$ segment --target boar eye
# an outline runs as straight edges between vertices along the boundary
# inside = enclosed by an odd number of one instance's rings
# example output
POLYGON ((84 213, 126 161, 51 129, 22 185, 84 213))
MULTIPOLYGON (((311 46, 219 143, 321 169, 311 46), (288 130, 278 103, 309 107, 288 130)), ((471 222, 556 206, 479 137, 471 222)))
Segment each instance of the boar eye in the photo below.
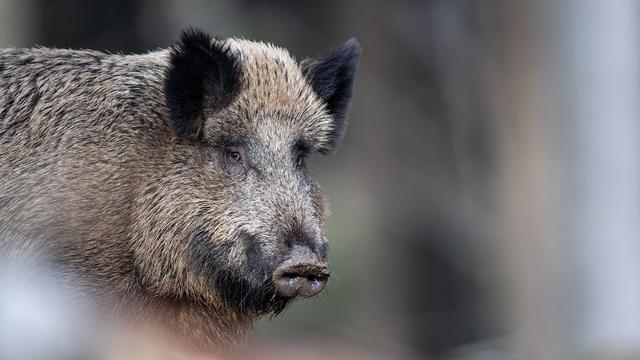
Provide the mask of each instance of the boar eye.
POLYGON ((240 162, 242 161, 242 157, 239 151, 229 150, 227 153, 228 158, 232 161, 235 162, 240 162))
POLYGON ((241 149, 237 147, 233 146, 231 147, 227 147, 225 150, 225 155, 228 160, 232 163, 242 163, 243 161, 243 157, 241 149))
POLYGON ((295 162, 295 166, 299 168, 300 168, 304 167, 306 159, 310 151, 310 147, 304 142, 302 141, 298 141, 294 146, 295 162))
POLYGON ((295 163, 297 167, 302 167, 305 165, 306 155, 307 154, 298 154, 298 155, 296 159, 295 163))
POLYGON ((228 175, 236 179, 241 179, 246 176, 247 170, 247 161, 249 160, 244 150, 241 146, 228 146, 224 148, 223 154, 225 170, 228 175))

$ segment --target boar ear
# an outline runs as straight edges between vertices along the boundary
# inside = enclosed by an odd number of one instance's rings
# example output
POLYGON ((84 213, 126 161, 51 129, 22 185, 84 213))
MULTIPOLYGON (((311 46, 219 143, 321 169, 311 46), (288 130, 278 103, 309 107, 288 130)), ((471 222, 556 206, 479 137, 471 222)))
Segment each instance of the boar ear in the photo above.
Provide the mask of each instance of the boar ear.
POLYGON ((335 150, 342 139, 346 126, 346 118, 351 98, 354 77, 362 49, 356 39, 352 38, 337 49, 327 55, 318 58, 306 59, 301 63, 302 70, 316 93, 325 103, 328 111, 333 118, 333 127, 328 147, 324 152, 330 152, 335 150))
POLYGON ((169 64, 165 76, 165 91, 166 101, 169 112, 169 125, 181 136, 196 139, 201 135, 204 120, 205 108, 215 110, 225 107, 234 99, 238 92, 241 83, 239 68, 235 57, 221 41, 212 39, 210 35, 195 29, 188 29, 182 33, 179 41, 171 47, 169 64))

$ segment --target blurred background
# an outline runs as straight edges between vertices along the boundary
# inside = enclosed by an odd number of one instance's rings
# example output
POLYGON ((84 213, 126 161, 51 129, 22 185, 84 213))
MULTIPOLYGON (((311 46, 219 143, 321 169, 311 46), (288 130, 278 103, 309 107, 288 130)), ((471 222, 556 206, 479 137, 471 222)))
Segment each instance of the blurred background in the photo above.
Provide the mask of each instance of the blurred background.
POLYGON ((268 41, 289 49, 298 58, 321 54, 355 35, 365 49, 356 81, 349 129, 341 152, 329 158, 315 157, 309 165, 333 203, 327 230, 332 247, 332 281, 325 292, 312 300, 296 303, 281 316, 261 322, 251 341, 248 357, 263 359, 627 359, 640 358, 640 147, 639 66, 640 4, 633 0, 550 0, 546 1, 472 0, 318 1, 266 0, 117 0, 94 2, 78 0, 0 0, 0 47, 52 46, 132 53, 169 46, 186 26, 195 26, 214 34, 268 41))

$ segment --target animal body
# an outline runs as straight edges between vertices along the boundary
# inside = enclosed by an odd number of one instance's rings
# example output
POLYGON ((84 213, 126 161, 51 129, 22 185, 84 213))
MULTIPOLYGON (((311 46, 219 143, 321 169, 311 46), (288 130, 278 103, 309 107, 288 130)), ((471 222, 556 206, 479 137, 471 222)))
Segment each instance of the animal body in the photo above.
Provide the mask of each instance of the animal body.
POLYGON ((124 311, 135 318, 160 314, 164 324, 195 347, 232 348, 242 342, 252 322, 262 315, 280 313, 293 298, 313 296, 323 289, 330 275, 327 266, 328 245, 322 226, 326 212, 324 195, 305 167, 305 158, 312 153, 334 153, 343 136, 360 47, 353 39, 325 56, 297 61, 285 50, 268 44, 232 38, 217 40, 198 30, 186 30, 171 48, 140 55, 124 55, 44 48, 0 50, 0 246, 5 253, 19 249, 42 250, 63 276, 76 279, 100 305, 112 312, 124 311))

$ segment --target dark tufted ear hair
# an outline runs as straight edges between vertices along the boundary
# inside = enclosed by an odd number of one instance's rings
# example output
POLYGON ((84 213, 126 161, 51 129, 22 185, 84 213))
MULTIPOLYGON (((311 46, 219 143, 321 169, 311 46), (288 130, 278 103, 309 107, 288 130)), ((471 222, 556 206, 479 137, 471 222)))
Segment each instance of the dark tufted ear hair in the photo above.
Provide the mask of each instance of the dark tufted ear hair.
POLYGON ((199 30, 190 28, 182 32, 180 40, 171 47, 169 65, 165 75, 165 93, 167 106, 169 110, 169 125, 181 136, 196 139, 200 136, 204 120, 205 108, 215 111, 224 107, 231 103, 238 93, 241 82, 241 76, 237 60, 229 51, 222 42, 199 30))
POLYGON ((332 152, 337 148, 343 137, 346 127, 346 118, 351 98, 354 77, 362 49, 356 39, 352 38, 338 48, 327 55, 318 58, 306 59, 301 63, 302 70, 317 94, 326 104, 328 110, 334 121, 329 147, 322 152, 332 152))

